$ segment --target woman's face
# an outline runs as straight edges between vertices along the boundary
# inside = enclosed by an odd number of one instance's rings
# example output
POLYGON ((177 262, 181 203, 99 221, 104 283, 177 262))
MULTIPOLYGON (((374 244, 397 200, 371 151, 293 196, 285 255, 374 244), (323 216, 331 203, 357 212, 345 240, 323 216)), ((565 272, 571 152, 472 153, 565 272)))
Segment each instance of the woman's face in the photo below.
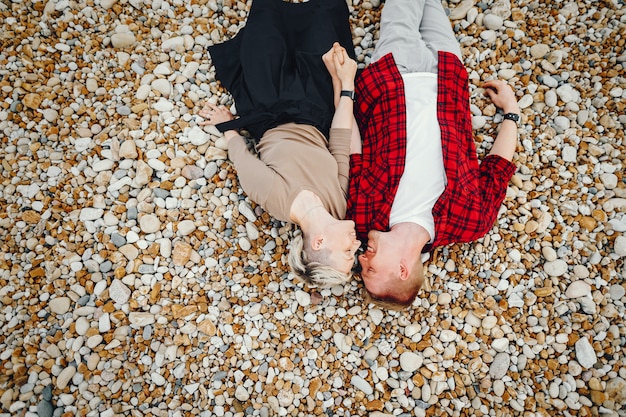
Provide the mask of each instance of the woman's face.
POLYGON ((339 271, 348 274, 353 268, 355 261, 355 254, 361 243, 356 237, 355 224, 352 220, 343 220, 338 222, 326 231, 325 236, 326 247, 331 251, 330 260, 330 265, 339 271))

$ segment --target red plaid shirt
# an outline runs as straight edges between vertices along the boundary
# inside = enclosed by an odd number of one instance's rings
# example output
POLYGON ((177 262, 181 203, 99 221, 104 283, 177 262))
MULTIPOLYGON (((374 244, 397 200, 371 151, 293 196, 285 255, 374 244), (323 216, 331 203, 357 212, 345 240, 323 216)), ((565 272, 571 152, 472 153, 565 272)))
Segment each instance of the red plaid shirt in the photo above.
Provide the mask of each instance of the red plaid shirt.
MULTIPOLYGON (((447 186, 433 208, 435 224, 435 240, 429 247, 472 241, 484 236, 493 226, 501 204, 505 197, 508 183, 516 169, 514 164, 499 156, 493 155, 487 156, 479 166, 472 132, 467 71, 455 55, 447 52, 439 52, 437 114, 440 127, 444 165, 447 179, 447 186)), ((403 81, 392 56, 388 54, 366 68, 356 82, 357 99, 355 114, 362 135, 363 153, 352 155, 347 217, 354 219, 359 239, 366 240, 368 231, 373 229, 387 231, 392 204, 404 169, 406 150, 406 107, 403 81)))

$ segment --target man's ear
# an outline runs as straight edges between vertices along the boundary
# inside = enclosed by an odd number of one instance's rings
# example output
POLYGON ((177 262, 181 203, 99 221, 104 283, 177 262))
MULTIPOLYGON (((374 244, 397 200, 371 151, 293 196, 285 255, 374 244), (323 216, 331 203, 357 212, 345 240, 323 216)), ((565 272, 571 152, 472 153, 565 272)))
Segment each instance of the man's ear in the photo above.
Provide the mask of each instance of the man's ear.
POLYGON ((324 243, 324 239, 323 235, 316 235, 312 240, 312 249, 316 251, 320 250, 322 247, 324 243))
POLYGON ((400 279, 403 280, 407 280, 409 277, 409 270, 407 266, 406 262, 403 258, 400 263, 400 279))

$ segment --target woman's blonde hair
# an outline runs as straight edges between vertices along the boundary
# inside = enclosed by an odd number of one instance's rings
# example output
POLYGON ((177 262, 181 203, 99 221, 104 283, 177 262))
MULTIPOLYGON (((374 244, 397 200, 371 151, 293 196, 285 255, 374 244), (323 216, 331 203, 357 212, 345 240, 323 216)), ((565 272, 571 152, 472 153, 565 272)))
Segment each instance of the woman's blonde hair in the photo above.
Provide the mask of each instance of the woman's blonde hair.
POLYGON ((344 284, 349 281, 352 275, 340 272, 329 265, 330 251, 326 249, 315 251, 312 250, 308 244, 305 249, 305 238, 302 233, 294 237, 291 241, 291 246, 288 258, 291 271, 300 279, 309 285, 321 288, 326 288, 344 284))

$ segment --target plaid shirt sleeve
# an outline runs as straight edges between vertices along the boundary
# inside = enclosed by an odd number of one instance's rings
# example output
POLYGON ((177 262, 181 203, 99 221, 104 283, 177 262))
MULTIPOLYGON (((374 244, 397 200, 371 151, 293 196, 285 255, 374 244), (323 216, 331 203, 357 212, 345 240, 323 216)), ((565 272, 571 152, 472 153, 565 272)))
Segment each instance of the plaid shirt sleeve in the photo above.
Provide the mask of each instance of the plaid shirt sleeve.
POLYGON ((404 169, 404 163, 406 155, 406 124, 404 82, 390 53, 365 69, 358 78, 356 84, 357 99, 355 111, 355 116, 361 132, 363 149, 361 155, 353 155, 351 161, 349 196, 347 208, 347 216, 355 221, 357 233, 360 239, 365 239, 369 230, 388 230, 389 216, 397 188, 404 169))
POLYGON ((448 183, 444 192, 435 205, 433 212, 435 223, 436 236, 432 246, 436 246, 473 241, 482 237, 491 229, 497 217, 500 206, 505 197, 508 183, 515 171, 515 165, 501 157, 494 155, 487 156, 481 164, 478 163, 471 124, 471 115, 469 109, 469 84, 466 70, 455 55, 444 52, 439 53, 438 117, 441 129, 444 163, 448 183))

